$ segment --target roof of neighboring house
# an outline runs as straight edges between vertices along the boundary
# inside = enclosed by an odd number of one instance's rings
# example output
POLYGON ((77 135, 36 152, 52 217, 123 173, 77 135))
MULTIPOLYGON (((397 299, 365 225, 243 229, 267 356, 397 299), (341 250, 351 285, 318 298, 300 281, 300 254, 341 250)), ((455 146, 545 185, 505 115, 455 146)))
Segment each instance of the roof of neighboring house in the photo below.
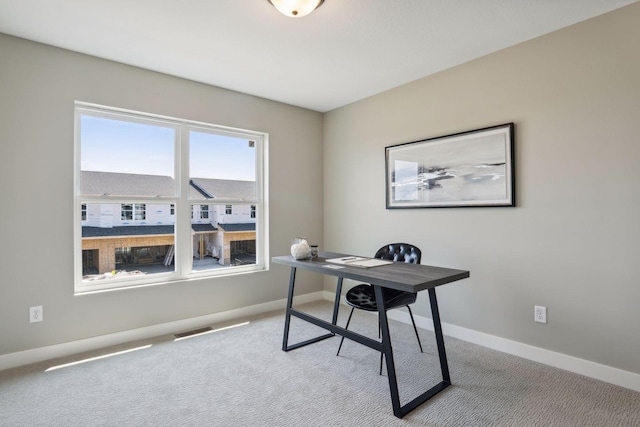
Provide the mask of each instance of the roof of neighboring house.
MULTIPOLYGON (((168 176, 88 171, 82 171, 81 182, 81 194, 86 195, 102 195, 106 194, 116 196, 159 196, 170 197, 175 195, 175 182, 173 178, 168 176)), ((203 200, 220 199, 241 201, 246 200, 254 200, 256 196, 256 181, 246 181, 202 178, 192 178, 190 182, 190 198, 203 200)))
POLYGON ((119 226, 108 228, 84 226, 82 228, 82 237, 100 237, 123 236, 157 235, 167 235, 174 234, 174 225, 142 225, 140 226, 119 226))
MULTIPOLYGON (((194 178, 192 180, 200 189, 216 198, 232 200, 255 200, 256 196, 256 185, 255 181, 224 180, 220 179, 194 178)), ((194 191, 192 186, 190 197, 205 199, 205 196, 199 191, 194 191)))
POLYGON ((195 181, 192 179, 189 181, 190 185, 190 189, 189 187, 190 194, 190 198, 199 198, 198 193, 205 198, 209 199, 214 197, 213 195, 209 193, 203 188, 195 181))
MULTIPOLYGON (((174 234, 174 225, 141 225, 139 226, 119 226, 108 228, 85 226, 82 227, 82 238, 101 237, 130 236, 151 235, 169 235, 174 234)), ((192 224, 192 230, 197 233, 210 232, 219 230, 211 224, 192 224)))
POLYGON ((170 197, 175 195, 175 183, 173 178, 168 176, 135 174, 105 172, 87 171, 82 171, 81 182, 81 193, 84 195, 102 195, 106 194, 116 196, 161 196, 170 197))
POLYGON ((217 231, 218 229, 211 224, 192 224, 192 230, 197 233, 217 231))
POLYGON ((227 232, 253 231, 257 230, 256 229, 256 223, 240 223, 220 224, 219 222, 218 227, 227 232))

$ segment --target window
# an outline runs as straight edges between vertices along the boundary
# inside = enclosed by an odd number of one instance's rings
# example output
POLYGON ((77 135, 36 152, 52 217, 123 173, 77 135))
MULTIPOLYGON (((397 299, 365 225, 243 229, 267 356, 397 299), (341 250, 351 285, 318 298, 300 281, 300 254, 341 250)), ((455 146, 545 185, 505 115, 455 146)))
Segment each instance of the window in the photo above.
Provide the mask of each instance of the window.
POLYGON ((200 219, 208 219, 209 217, 209 206, 207 205, 200 205, 200 219))
POLYGON ((121 204, 121 220, 125 221, 128 220, 134 220, 138 221, 146 219, 146 204, 121 204))
POLYGON ((77 212, 75 248, 75 291, 79 293, 146 284, 171 282, 188 278, 207 277, 267 269, 265 190, 266 167, 264 163, 267 140, 266 134, 85 104, 76 103, 76 174, 74 194, 77 212), (230 217, 235 202, 244 213, 230 217))

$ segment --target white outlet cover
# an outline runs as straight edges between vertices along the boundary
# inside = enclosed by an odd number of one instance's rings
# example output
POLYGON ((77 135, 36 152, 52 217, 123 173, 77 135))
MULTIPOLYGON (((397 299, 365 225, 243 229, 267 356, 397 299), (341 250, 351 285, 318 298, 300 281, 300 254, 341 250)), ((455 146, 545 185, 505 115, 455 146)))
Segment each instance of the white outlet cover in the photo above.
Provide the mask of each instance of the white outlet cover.
POLYGON ((547 323, 546 316, 546 307, 540 306, 534 306, 534 321, 536 322, 543 323, 547 323))
POLYGON ((32 323, 38 322, 42 322, 43 320, 43 307, 41 306, 37 306, 33 307, 30 307, 29 311, 30 321, 32 323))

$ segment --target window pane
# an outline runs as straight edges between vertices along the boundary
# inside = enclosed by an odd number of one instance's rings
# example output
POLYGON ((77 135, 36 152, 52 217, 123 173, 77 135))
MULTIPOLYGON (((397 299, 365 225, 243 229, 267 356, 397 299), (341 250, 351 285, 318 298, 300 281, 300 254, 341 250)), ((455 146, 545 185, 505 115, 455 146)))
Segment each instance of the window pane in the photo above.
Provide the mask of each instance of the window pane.
POLYGON ((88 115, 82 115, 80 124, 81 152, 81 193, 85 195, 138 196, 175 196, 174 166, 174 154, 175 132, 174 128, 121 120, 110 119, 88 115))
POLYGON ((225 136, 199 131, 189 131, 190 164, 190 199, 209 199, 256 200, 256 149, 254 141, 244 138, 225 136))
MULTIPOLYGON (((192 271, 200 271, 244 265, 256 264, 256 209, 251 205, 233 205, 233 215, 226 215, 227 205, 219 204, 209 204, 208 211, 210 216, 209 220, 192 220, 192 230, 193 258, 192 271)), ((199 209, 201 205, 191 205, 195 212, 199 209)))
POLYGON ((199 271, 243 265, 256 264, 256 215, 250 204, 228 204, 229 201, 256 201, 256 143, 250 139, 220 135, 203 131, 190 130, 189 134, 190 162, 190 199, 195 200, 225 200, 225 204, 192 204, 193 258, 192 271, 199 271))
POLYGON ((86 202, 87 217, 82 226, 82 268, 83 282, 124 278, 159 273, 174 272, 174 252, 175 238, 173 220, 170 211, 170 204, 154 203, 132 204, 96 203, 86 202), (143 207, 146 220, 133 225, 127 224, 141 214, 143 207))

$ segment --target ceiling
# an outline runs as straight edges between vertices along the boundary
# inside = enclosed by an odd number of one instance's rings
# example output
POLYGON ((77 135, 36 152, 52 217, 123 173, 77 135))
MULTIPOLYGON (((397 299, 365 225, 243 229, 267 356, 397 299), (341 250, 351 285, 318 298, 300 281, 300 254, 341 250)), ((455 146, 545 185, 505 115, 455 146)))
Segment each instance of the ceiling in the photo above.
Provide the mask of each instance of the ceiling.
POLYGON ((312 14, 302 18, 289 18, 282 15, 264 0, 0 0, 0 32, 59 47, 318 111, 325 112, 454 66, 638 1, 634 0, 328 0, 312 14))

